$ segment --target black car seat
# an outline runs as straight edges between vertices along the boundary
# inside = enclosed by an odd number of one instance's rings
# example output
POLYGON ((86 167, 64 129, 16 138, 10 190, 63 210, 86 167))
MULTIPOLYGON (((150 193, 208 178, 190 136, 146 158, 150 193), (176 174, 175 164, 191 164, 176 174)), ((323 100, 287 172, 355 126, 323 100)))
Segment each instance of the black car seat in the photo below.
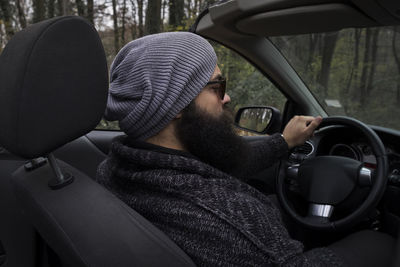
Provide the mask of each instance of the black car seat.
POLYGON ((55 18, 35 24, 16 34, 9 42, 0 57, 0 128, 0 144, 17 158, 0 161, 0 204, 8 212, 2 213, 0 221, 0 266, 166 266, 193 266, 191 259, 173 242, 149 222, 85 174, 54 156, 54 150, 92 130, 98 123, 105 108, 108 84, 106 60, 100 38, 92 25, 82 18, 69 16, 55 18), (27 258, 24 262, 18 256, 27 258))

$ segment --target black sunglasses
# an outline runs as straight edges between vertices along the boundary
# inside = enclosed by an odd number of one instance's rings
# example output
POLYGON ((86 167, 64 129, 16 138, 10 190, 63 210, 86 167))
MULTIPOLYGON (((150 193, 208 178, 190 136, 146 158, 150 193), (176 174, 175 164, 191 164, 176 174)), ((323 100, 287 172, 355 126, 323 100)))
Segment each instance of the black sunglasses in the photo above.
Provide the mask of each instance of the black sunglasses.
POLYGON ((222 79, 214 81, 210 81, 205 85, 210 85, 217 84, 220 86, 213 88, 215 87, 211 88, 214 89, 218 94, 222 101, 224 99, 226 88, 226 80, 227 79, 223 78, 222 79))

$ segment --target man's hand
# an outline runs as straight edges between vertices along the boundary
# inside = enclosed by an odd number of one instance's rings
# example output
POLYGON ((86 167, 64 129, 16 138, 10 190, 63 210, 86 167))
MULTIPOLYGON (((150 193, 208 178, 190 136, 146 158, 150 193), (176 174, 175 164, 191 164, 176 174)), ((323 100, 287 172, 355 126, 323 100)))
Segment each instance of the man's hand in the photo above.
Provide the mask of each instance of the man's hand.
POLYGON ((283 136, 288 145, 289 149, 299 145, 304 144, 306 140, 310 138, 316 128, 322 121, 322 117, 318 116, 319 117, 305 116, 294 116, 288 123, 285 128, 283 132, 283 136))

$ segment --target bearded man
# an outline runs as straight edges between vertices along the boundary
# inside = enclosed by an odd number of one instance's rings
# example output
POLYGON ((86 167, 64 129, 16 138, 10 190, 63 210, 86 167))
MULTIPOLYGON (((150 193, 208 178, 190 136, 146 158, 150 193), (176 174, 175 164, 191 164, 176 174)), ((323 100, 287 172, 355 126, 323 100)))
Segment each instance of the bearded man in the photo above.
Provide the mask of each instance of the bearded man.
POLYGON ((105 115, 106 119, 119 121, 120 128, 127 134, 113 141, 109 156, 98 168, 98 181, 163 231, 187 253, 198 266, 343 266, 343 260, 331 248, 319 248, 304 252, 301 242, 291 239, 281 220, 280 211, 268 197, 232 175, 246 176, 266 168, 285 156, 291 147, 304 143, 312 134, 321 121, 320 117, 297 116, 288 123, 282 134, 274 134, 252 147, 234 133, 232 117, 225 107, 231 98, 225 93, 225 81, 217 64, 217 57, 211 45, 203 38, 192 33, 177 32, 151 35, 130 42, 118 53, 111 67, 111 79, 108 103, 105 115))

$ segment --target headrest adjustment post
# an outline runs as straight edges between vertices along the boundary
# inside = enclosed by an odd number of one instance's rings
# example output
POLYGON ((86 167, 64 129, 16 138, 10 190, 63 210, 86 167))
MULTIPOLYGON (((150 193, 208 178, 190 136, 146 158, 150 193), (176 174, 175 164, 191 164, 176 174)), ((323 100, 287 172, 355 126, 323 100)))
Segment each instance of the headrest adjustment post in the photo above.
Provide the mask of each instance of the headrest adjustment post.
POLYGON ((73 182, 73 176, 67 173, 63 174, 58 164, 56 159, 52 153, 49 153, 47 157, 50 165, 53 170, 55 177, 51 179, 48 183, 49 187, 55 190, 63 187, 73 182))
POLYGON ((47 157, 52 168, 56 176, 55 179, 56 180, 60 183, 64 182, 64 176, 61 171, 61 170, 58 165, 56 161, 56 159, 52 153, 49 153, 47 157))

